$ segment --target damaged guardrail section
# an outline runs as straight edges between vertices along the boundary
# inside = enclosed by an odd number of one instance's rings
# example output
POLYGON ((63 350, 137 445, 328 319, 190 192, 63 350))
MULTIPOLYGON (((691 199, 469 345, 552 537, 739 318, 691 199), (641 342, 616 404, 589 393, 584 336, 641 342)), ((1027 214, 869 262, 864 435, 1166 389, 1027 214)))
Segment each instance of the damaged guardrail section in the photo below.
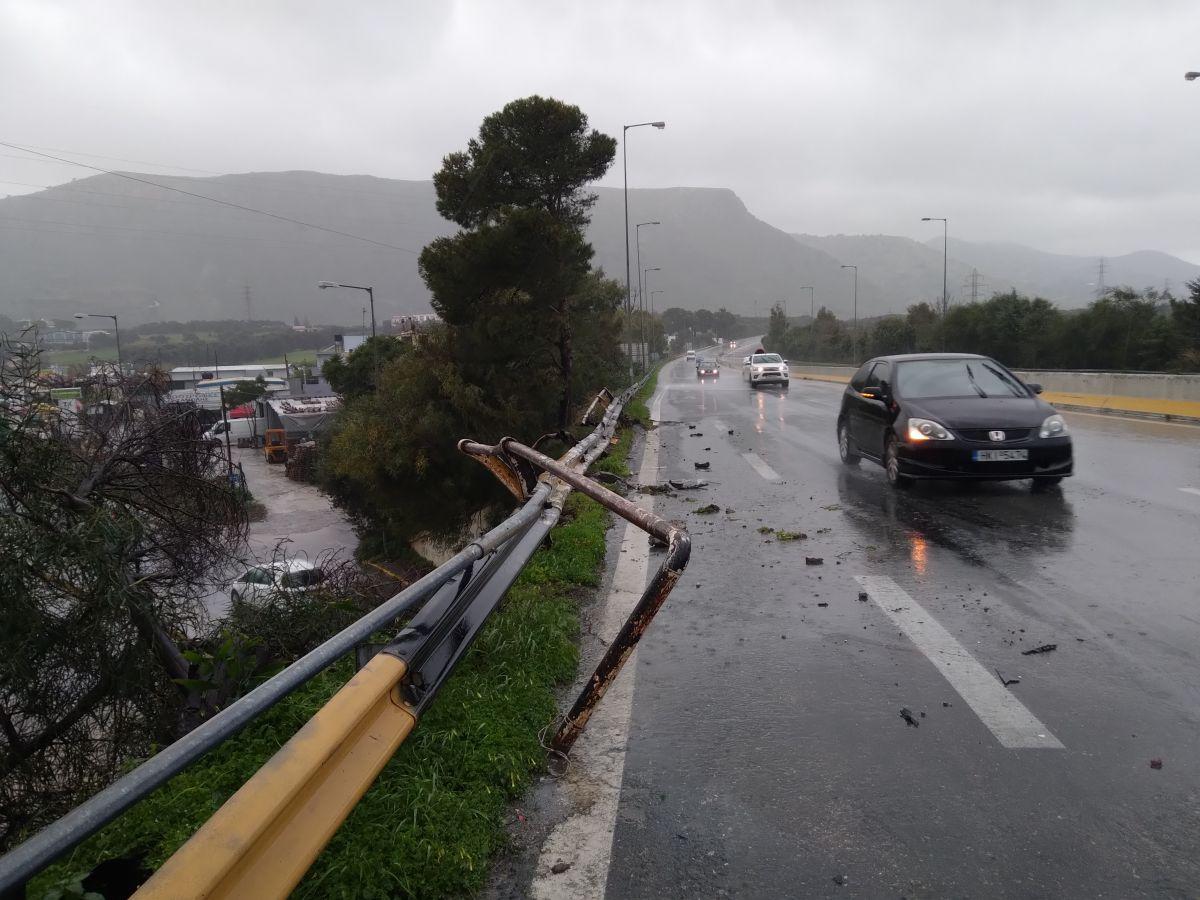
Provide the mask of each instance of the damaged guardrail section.
POLYGON ((616 640, 610 646, 550 743, 553 753, 566 754, 685 567, 691 550, 687 532, 641 509, 586 477, 586 469, 607 447, 624 404, 640 385, 635 385, 616 398, 605 390, 587 412, 606 409, 598 427, 557 461, 508 437, 494 447, 463 440, 459 448, 486 465, 523 504, 514 514, 439 567, 0 859, 0 894, 19 889, 29 879, 325 669, 415 609, 411 621, 373 657, 140 888, 137 897, 283 897, 290 892, 412 730, 551 528, 557 523, 567 494, 575 488, 643 529, 668 546, 666 558, 616 640))

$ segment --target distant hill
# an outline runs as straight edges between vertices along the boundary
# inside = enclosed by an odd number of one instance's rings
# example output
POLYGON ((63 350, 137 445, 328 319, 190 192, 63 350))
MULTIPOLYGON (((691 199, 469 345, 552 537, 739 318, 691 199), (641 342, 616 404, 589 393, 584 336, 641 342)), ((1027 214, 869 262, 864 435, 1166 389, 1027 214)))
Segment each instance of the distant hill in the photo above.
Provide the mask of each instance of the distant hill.
MULTIPOLYGON (((359 323, 362 294, 315 289, 321 279, 374 285, 378 317, 429 310, 429 296, 417 272, 417 253, 433 238, 454 233, 454 226, 437 215, 431 182, 277 171, 204 178, 137 176, 230 203, 269 211, 284 219, 262 216, 110 175, 98 175, 29 195, 0 199, 0 313, 16 318, 68 316, 76 312, 99 311, 119 314, 124 322, 237 318, 309 319, 315 323, 359 323), (291 218, 380 242, 376 244, 284 221, 291 218)), ((843 262, 859 265, 859 316, 902 310, 916 299, 936 299, 941 293, 941 248, 891 236, 792 236, 753 216, 730 189, 682 188, 630 190, 630 225, 656 219, 662 226, 642 228, 642 265, 662 267, 650 276, 656 307, 727 308, 735 313, 764 315, 775 301, 786 301, 791 315, 807 314, 810 296, 800 286, 814 285, 817 303, 848 317, 852 310, 852 273, 840 268, 843 262)), ((1086 301, 1096 260, 1056 256, 1010 245, 979 245, 951 241, 950 290, 957 297, 972 265, 983 271, 987 289, 1017 288, 1071 303, 1086 301)), ((598 262, 613 279, 625 280, 622 192, 600 188, 589 233, 598 262)), ((1109 282, 1142 286, 1197 277, 1200 268, 1166 255, 1147 252, 1111 259, 1109 282)))
MULTIPOLYGON (((99 175, 30 195, 0 199, 0 312, 14 317, 67 316, 78 311, 113 311, 131 321, 247 317, 246 290, 254 318, 309 318, 315 322, 358 322, 362 295, 317 291, 315 283, 325 278, 375 286, 378 316, 428 310, 429 296, 418 275, 415 255, 253 214, 107 175, 99 175)), ((851 309, 851 278, 828 253, 803 245, 751 215, 733 192, 721 189, 630 190, 630 224, 657 219, 663 226, 642 229, 642 265, 662 267, 650 276, 658 307, 727 308, 737 313, 765 315, 773 301, 788 299, 790 313, 809 302, 797 285, 814 284, 819 302, 851 309)), ((282 171, 201 178, 139 176, 232 203, 248 206, 416 251, 437 236, 452 234, 455 228, 436 213, 432 183, 282 171)), ((625 260, 621 242, 623 203, 620 190, 600 188, 589 234, 598 262, 611 277, 624 281, 625 260)), ((858 285, 861 310, 879 309, 884 299, 868 276, 858 285)))

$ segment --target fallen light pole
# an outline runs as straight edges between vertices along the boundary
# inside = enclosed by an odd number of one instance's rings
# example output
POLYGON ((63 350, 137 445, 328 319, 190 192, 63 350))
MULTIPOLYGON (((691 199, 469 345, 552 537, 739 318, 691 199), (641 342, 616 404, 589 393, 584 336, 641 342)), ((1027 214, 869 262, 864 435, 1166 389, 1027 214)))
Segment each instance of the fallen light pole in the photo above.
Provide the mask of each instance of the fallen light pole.
POLYGON ((459 449, 483 463, 521 500, 525 499, 537 483, 537 469, 559 479, 656 538, 667 546, 666 557, 616 637, 611 643, 550 743, 551 751, 564 755, 568 753, 587 723, 593 711, 617 676, 657 612, 677 582, 690 557, 691 541, 688 532, 649 511, 640 508, 580 473, 557 461, 510 438, 503 438, 497 445, 489 446, 466 440, 459 442, 459 449))

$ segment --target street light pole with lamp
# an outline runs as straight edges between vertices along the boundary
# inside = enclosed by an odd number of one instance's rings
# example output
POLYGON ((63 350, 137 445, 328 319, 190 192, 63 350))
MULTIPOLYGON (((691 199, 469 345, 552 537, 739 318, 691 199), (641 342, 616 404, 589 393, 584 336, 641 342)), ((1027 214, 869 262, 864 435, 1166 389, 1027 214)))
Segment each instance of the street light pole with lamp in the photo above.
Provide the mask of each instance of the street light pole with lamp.
MULTIPOLYGON (((317 285, 319 289, 342 288, 364 291, 368 293, 371 318, 371 337, 376 338, 376 320, 374 306, 373 287, 326 281, 319 281, 317 285)), ((378 390, 379 375, 378 362, 378 351, 377 342, 373 340, 372 345, 373 367, 375 375, 375 390, 378 390)))
MULTIPOLYGON (((628 131, 634 128, 650 126, 662 131, 665 127, 665 122, 661 121, 639 123, 623 126, 622 143, 623 170, 624 186, 623 190, 624 200, 624 228, 623 241, 625 250, 627 295, 625 308, 627 328, 632 312, 631 275, 630 249, 628 243, 629 210, 628 203, 627 138, 628 131)), ((629 338, 630 348, 630 366, 632 370, 632 334, 629 338)))
POLYGON ((858 267, 855 265, 842 265, 841 269, 853 269, 854 273, 853 316, 852 355, 854 364, 857 365, 858 359, 858 331, 857 308, 857 285, 858 267))
MULTIPOLYGON (((662 223, 658 221, 649 221, 635 224, 635 238, 637 267, 640 273, 642 270, 640 255, 640 228, 646 226, 656 226, 662 223)), ((639 306, 642 302, 642 297, 644 285, 639 277, 639 306)))
MULTIPOLYGON (((648 353, 645 341, 645 296, 641 298, 642 313, 641 322, 641 335, 643 366, 643 372, 646 370, 648 362, 648 353)), ((641 284, 648 286, 648 273, 651 271, 661 271, 661 267, 648 267, 642 270, 642 279, 641 284)))
POLYGON ((120 343, 118 316, 114 314, 75 314, 75 319, 81 319, 89 317, 108 318, 112 319, 114 326, 115 340, 116 344, 118 372, 122 375, 124 374, 120 343))

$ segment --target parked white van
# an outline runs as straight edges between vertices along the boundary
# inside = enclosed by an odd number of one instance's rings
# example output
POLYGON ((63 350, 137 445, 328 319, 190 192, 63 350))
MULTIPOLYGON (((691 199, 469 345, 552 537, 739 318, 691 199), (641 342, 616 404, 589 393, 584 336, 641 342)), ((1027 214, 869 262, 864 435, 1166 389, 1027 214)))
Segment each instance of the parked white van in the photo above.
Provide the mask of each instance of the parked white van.
MULTIPOLYGON (((234 443, 241 437, 251 437, 263 435, 265 429, 265 419, 246 417, 245 418, 228 419, 229 440, 234 443)), ((202 436, 202 440, 208 442, 224 443, 225 439, 226 422, 218 421, 202 436)))

